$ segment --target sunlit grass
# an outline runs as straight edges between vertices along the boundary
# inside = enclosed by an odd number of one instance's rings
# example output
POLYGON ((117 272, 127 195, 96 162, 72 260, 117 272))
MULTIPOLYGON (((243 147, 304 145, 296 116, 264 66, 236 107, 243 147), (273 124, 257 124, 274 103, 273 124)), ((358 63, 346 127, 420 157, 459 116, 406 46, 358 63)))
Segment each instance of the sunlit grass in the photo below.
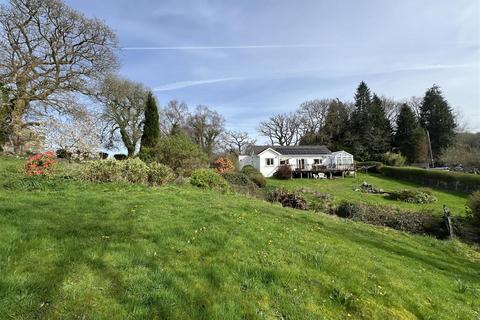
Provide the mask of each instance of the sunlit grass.
POLYGON ((462 216, 466 215, 466 205, 468 194, 461 193, 439 189, 431 189, 438 201, 428 204, 413 204, 389 199, 385 195, 363 193, 359 191, 355 191, 364 181, 376 187, 389 191, 408 189, 422 188, 423 187, 413 183, 397 180, 377 174, 366 174, 358 173, 356 178, 352 177, 338 178, 330 180, 300 179, 284 180, 268 179, 268 186, 282 187, 293 190, 307 187, 317 191, 328 193, 333 196, 336 203, 346 200, 378 205, 387 205, 415 211, 429 210, 439 214, 443 214, 443 204, 447 205, 451 211, 453 215, 462 216))
POLYGON ((480 253, 458 242, 436 240, 428 237, 416 236, 314 213, 288 209, 251 198, 205 191, 188 186, 170 186, 155 188, 117 184, 89 184, 56 178, 49 182, 13 183, 22 179, 18 161, 0 160, 0 316, 7 319, 273 319, 474 319, 480 315, 480 253))

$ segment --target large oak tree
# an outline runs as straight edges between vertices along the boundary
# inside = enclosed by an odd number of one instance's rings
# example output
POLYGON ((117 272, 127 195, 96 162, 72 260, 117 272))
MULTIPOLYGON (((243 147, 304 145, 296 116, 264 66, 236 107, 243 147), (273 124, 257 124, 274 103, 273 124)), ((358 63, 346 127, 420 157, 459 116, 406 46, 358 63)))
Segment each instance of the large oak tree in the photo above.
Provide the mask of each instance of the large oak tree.
POLYGON ((59 0, 10 0, 8 4, 0 5, 0 80, 9 90, 10 117, 11 133, 14 134, 26 125, 24 120, 31 107, 33 102, 39 102, 65 113, 69 106, 66 95, 79 94, 91 95, 95 93, 96 86, 103 76, 117 67, 117 61, 115 51, 117 40, 114 32, 99 19, 86 17, 79 12, 69 7, 59 0))

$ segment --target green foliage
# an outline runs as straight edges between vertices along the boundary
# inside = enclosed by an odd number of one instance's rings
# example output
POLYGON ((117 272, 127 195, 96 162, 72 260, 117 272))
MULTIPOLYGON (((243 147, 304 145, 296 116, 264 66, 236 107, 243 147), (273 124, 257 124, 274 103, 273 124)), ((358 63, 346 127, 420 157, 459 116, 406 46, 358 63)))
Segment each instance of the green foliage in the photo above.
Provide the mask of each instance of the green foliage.
POLYGON ((228 172, 221 175, 229 184, 232 189, 236 192, 241 194, 245 194, 253 196, 260 198, 263 198, 264 194, 259 188, 246 174, 239 172, 228 172))
POLYGON ((472 193, 472 194, 468 199, 467 204, 468 209, 469 207, 470 212, 475 223, 480 227, 480 191, 476 191, 472 193))
POLYGON ((434 157, 438 159, 443 151, 451 145, 455 138, 455 132, 456 124, 452 109, 447 102, 438 86, 435 85, 426 91, 420 110, 420 118, 422 126, 429 132, 434 157))
POLYGON ((389 121, 386 116, 384 108, 381 99, 374 94, 373 97, 366 83, 362 81, 357 89, 355 96, 355 107, 350 118, 349 127, 349 148, 357 159, 364 161, 368 159, 379 160, 382 154, 390 149, 392 133, 392 129, 389 121))
POLYGON ((480 176, 471 174, 467 174, 454 172, 437 170, 429 170, 412 167, 394 167, 384 166, 380 169, 383 175, 396 178, 415 182, 422 185, 458 191, 465 192, 471 192, 480 189, 480 176))
POLYGON ((154 154, 157 161, 170 167, 178 176, 190 176, 193 170, 208 166, 208 158, 207 156, 198 145, 193 142, 184 134, 178 134, 180 135, 165 136, 161 138, 158 145, 155 149, 154 154))
POLYGON ((82 175, 82 179, 93 182, 107 182, 122 181, 123 179, 122 172, 123 167, 122 163, 125 161, 120 161, 113 159, 108 159, 104 160, 99 160, 89 161, 84 165, 82 175))
POLYGON ((290 207, 296 209, 303 210, 307 210, 308 208, 306 199, 296 192, 290 192, 284 189, 280 188, 275 189, 271 190, 267 193, 266 199, 271 202, 278 202, 284 207, 290 207))
POLYGON ((408 189, 397 191, 390 192, 389 197, 394 200, 405 201, 403 202, 422 204, 432 203, 437 201, 437 198, 433 195, 431 190, 423 188, 421 189, 416 189, 414 190, 408 189))
POLYGON ((89 161, 84 165, 81 176, 83 180, 94 182, 127 182, 137 184, 146 184, 148 177, 148 166, 138 158, 134 159, 129 159, 122 161, 111 159, 89 161))
POLYGON ((379 161, 358 161, 360 162, 356 162, 356 165, 357 169, 361 169, 362 167, 366 167, 370 168, 366 171, 369 172, 380 173, 380 169, 383 165, 383 163, 379 161))
POLYGON ((390 152, 388 152, 382 155, 382 162, 387 165, 389 166, 400 167, 404 165, 406 161, 406 159, 402 154, 390 152))
POLYGON ((335 99, 329 104, 328 111, 325 117, 325 121, 324 125, 320 131, 320 135, 322 136, 324 141, 328 148, 332 150, 342 150, 346 148, 349 135, 350 134, 348 126, 349 118, 349 112, 345 104, 340 101, 339 99, 335 99))
POLYGON ((266 186, 267 182, 264 176, 256 169, 252 166, 251 165, 247 165, 242 168, 241 172, 247 175, 251 181, 252 180, 258 187, 262 188, 266 186))
POLYGON ((142 137, 141 138, 141 150, 145 148, 154 148, 158 144, 160 137, 160 130, 159 117, 157 105, 154 97, 152 93, 153 92, 149 92, 147 97, 145 111, 145 117, 142 137))
POLYGON ((148 181, 149 168, 143 161, 137 158, 130 158, 124 161, 121 161, 121 167, 122 173, 121 175, 124 180, 130 183, 140 184, 144 184, 148 181))
POLYGON ((148 182, 153 185, 163 185, 174 181, 175 179, 175 175, 172 169, 166 165, 155 162, 151 162, 148 166, 148 182))
POLYGON ((417 118, 414 112, 407 104, 403 104, 400 109, 399 114, 397 118, 396 125, 396 129, 394 137, 394 146, 398 148, 401 154, 405 155, 406 158, 409 163, 415 163, 419 157, 417 143, 419 123, 417 118))
POLYGON ((331 212, 340 217, 375 225, 389 227, 394 229, 408 232, 416 234, 421 234, 432 235, 440 238, 444 238, 448 234, 445 225, 441 216, 426 212, 410 212, 399 210, 401 209, 385 206, 377 206, 347 201, 343 201, 331 212))
POLYGON ((192 172, 190 179, 191 184, 197 187, 221 191, 229 191, 229 186, 227 182, 216 170, 212 169, 197 169, 192 172))
POLYGON ((447 148, 442 154, 439 160, 442 163, 450 166, 461 165, 466 168, 473 167, 480 168, 480 148, 472 147, 466 144, 456 143, 447 148))

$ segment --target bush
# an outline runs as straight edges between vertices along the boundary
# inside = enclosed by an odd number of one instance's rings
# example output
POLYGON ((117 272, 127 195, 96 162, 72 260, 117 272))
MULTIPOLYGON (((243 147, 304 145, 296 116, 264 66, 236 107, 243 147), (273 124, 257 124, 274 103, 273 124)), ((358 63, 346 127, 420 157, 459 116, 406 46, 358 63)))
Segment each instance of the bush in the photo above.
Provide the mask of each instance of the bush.
POLYGON ((108 153, 104 152, 99 152, 98 155, 99 158, 102 159, 107 159, 108 157, 108 153))
POLYGON ((211 169, 197 169, 192 172, 190 179, 190 183, 195 186, 202 188, 215 190, 222 191, 228 191, 229 187, 227 181, 219 174, 215 170, 211 169))
POLYGON ((430 189, 421 188, 423 189, 409 190, 402 190, 398 191, 390 192, 389 198, 409 203, 424 204, 432 203, 437 201, 437 199, 432 193, 430 189))
POLYGON ((56 157, 60 159, 67 159, 67 160, 72 158, 72 153, 67 151, 68 150, 63 149, 59 149, 57 150, 56 151, 56 157))
POLYGON ((381 173, 386 176, 415 182, 427 186, 436 187, 451 190, 466 192, 473 192, 480 189, 480 176, 478 175, 469 174, 436 170, 429 170, 412 167, 401 167, 381 166, 381 173))
POLYGON ((127 155, 123 154, 116 154, 112 157, 114 157, 114 159, 119 160, 125 160, 129 157, 127 155))
POLYGON ((307 201, 298 193, 294 192, 289 192, 283 189, 275 189, 267 193, 267 200, 271 202, 277 202, 281 203, 283 207, 290 207, 295 209, 306 210, 308 209, 307 201))
POLYGON ((93 182, 108 182, 121 181, 123 180, 122 173, 123 173, 122 166, 122 162, 112 159, 105 160, 96 160, 88 162, 84 165, 82 175, 81 174, 82 179, 93 182))
POLYGON ((139 184, 143 184, 147 182, 148 178, 149 169, 147 165, 141 160, 137 158, 133 159, 128 159, 121 162, 122 174, 122 178, 126 181, 132 183, 139 184))
POLYGON ((448 233, 442 217, 428 212, 409 212, 396 208, 384 206, 378 206, 355 203, 347 201, 343 201, 334 209, 330 212, 340 217, 375 225, 389 227, 394 229, 408 232, 416 234, 421 234, 432 235, 441 238, 446 237, 448 233))
POLYGON ((406 162, 406 158, 402 155, 399 153, 388 152, 382 155, 382 159, 383 163, 390 166, 399 167, 403 166, 406 162))
POLYGON ((163 185, 174 181, 175 179, 175 175, 172 169, 166 165, 155 162, 153 162, 148 165, 148 182, 153 185, 163 185))
POLYGON ((475 191, 469 198, 467 204, 467 206, 472 216, 473 220, 476 225, 480 227, 480 191, 475 191))
POLYGON ((38 154, 29 157, 25 165, 25 171, 28 176, 51 176, 54 174, 56 162, 55 159, 55 154, 52 152, 46 152, 38 154))
POLYGON ((252 185, 256 186, 249 178, 246 174, 242 173, 238 173, 228 172, 223 174, 222 175, 222 176, 226 181, 232 185, 246 186, 250 186, 252 185))
POLYGON ((223 174, 221 173, 231 172, 235 171, 235 167, 232 161, 227 157, 219 157, 218 159, 214 161, 213 165, 215 169, 216 169, 218 173, 223 174))
POLYGON ((177 135, 166 136, 162 137, 159 142, 159 145, 154 149, 153 154, 157 161, 168 166, 179 176, 190 176, 193 171, 200 168, 204 168, 208 166, 208 158, 198 145, 191 141, 188 137, 183 134, 175 134, 177 135))
POLYGON ((262 188, 266 186, 267 183, 265 177, 257 170, 252 166, 251 165, 247 165, 243 167, 241 172, 245 174, 249 177, 249 179, 253 181, 257 186, 262 188))
POLYGON ((290 166, 288 165, 280 165, 274 174, 274 176, 276 179, 280 179, 287 180, 292 178, 292 170, 290 166))

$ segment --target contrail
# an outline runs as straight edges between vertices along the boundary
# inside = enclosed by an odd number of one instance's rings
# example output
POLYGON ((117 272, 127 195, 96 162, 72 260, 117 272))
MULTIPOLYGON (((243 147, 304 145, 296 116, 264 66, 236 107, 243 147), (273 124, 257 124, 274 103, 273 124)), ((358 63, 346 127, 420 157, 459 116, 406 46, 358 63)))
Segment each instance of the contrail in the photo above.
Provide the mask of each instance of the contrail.
POLYGON ((245 78, 239 77, 230 77, 228 78, 209 79, 205 80, 193 80, 178 82, 171 83, 159 86, 153 89, 153 91, 167 91, 179 89, 189 87, 206 84, 216 83, 221 82, 237 80, 241 80, 245 78))
POLYGON ((225 46, 172 46, 150 47, 122 47, 121 50, 129 50, 127 51, 134 50, 199 50, 222 49, 263 49, 286 48, 318 48, 330 46, 325 44, 321 45, 315 44, 292 44, 282 45, 247 45, 225 46))

